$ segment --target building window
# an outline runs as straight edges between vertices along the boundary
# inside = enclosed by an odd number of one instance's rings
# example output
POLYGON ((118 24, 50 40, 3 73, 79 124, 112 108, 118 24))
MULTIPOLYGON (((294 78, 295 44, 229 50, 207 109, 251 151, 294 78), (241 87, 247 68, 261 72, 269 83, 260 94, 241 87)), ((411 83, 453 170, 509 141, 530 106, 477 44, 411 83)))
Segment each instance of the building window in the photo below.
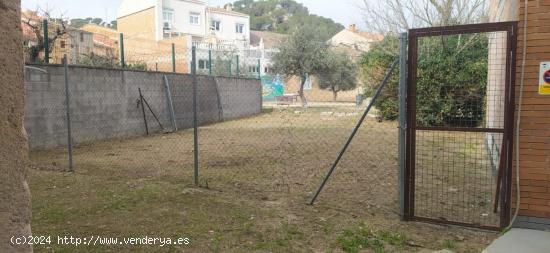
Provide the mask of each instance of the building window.
POLYGON ((191 13, 190 14, 190 18, 189 20, 190 24, 195 25, 200 25, 200 14, 198 13, 193 12, 191 13))
POLYGON ((212 20, 211 25, 211 29, 215 31, 221 31, 221 21, 216 20, 212 20))
POLYGON ((163 12, 163 26, 164 30, 171 30, 173 26, 174 19, 174 15, 173 11, 169 11, 165 10, 163 12))
POLYGON ((203 70, 207 70, 209 67, 209 61, 207 60, 199 60, 198 63, 198 69, 203 70))
POLYGON ((60 47, 64 49, 66 46, 66 42, 62 40, 61 42, 60 40, 60 47))
POLYGON ((239 34, 243 34, 244 32, 244 24, 236 24, 236 33, 239 34))

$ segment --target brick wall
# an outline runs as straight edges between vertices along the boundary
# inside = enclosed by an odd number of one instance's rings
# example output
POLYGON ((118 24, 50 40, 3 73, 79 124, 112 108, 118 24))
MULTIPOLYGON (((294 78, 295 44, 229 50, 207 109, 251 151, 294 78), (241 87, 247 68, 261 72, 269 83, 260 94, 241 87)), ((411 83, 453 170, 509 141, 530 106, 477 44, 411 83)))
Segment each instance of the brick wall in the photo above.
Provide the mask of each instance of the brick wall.
MULTIPOLYGON (((520 178, 521 200, 519 216, 517 225, 539 228, 550 228, 550 96, 538 95, 539 71, 539 63, 545 61, 550 61, 550 0, 529 0, 528 5, 527 54, 526 54, 524 94, 520 130, 520 178)), ((491 18, 493 22, 504 21, 519 21, 518 28, 518 40, 516 73, 516 104, 519 100, 519 90, 521 79, 524 39, 524 0, 492 0, 491 5, 491 18)), ((515 200, 515 189, 513 189, 513 195, 515 200)), ((516 118, 518 114, 516 110, 516 118)))
MULTIPOLYGON (((550 96, 538 95, 539 71, 540 62, 550 61, 550 0, 534 0, 529 2, 528 7, 527 52, 525 71, 525 81, 523 105, 520 130, 520 189, 522 189, 520 215, 525 216, 550 218, 550 100, 550 96)), ((524 32, 524 2, 519 0, 519 16, 517 77, 516 86, 516 95, 519 95, 519 89, 522 63, 524 32)))

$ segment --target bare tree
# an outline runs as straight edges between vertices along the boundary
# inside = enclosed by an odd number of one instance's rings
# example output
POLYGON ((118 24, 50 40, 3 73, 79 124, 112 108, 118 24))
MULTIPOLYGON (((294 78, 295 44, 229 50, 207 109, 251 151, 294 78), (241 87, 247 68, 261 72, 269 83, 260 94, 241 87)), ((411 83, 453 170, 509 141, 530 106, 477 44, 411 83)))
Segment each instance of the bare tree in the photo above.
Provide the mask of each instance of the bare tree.
POLYGON ((31 29, 36 39, 36 44, 31 45, 27 48, 30 62, 38 62, 40 53, 44 51, 46 44, 44 40, 44 24, 41 20, 37 20, 36 17, 42 17, 50 22, 51 26, 49 27, 48 38, 48 44, 49 52, 51 53, 56 40, 61 37, 67 34, 67 29, 66 22, 62 14, 60 18, 52 18, 51 15, 52 11, 47 8, 45 9, 38 7, 36 11, 34 11, 35 17, 23 16, 22 21, 25 24, 31 29))
POLYGON ((443 26, 474 23, 485 22, 488 18, 487 13, 488 1, 484 0, 360 0, 359 7, 363 12, 363 16, 367 25, 367 29, 384 34, 388 33, 395 34, 413 28, 443 26))

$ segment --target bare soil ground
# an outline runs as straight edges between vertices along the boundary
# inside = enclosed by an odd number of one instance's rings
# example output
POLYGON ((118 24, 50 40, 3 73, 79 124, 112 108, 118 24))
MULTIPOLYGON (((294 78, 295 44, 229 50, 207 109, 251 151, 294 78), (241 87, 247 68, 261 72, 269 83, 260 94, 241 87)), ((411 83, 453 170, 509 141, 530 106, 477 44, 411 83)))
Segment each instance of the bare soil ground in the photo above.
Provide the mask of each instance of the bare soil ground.
POLYGON ((30 184, 33 197, 33 233, 37 235, 128 237, 190 237, 190 244, 185 246, 145 246, 127 245, 107 246, 35 245, 36 252, 308 252, 357 252, 362 249, 366 252, 417 252, 424 248, 453 250, 457 252, 479 252, 497 235, 491 232, 470 230, 461 228, 399 221, 397 199, 397 122, 378 122, 370 116, 314 206, 305 205, 339 151, 360 115, 361 111, 352 107, 332 108, 277 108, 256 117, 200 127, 200 188, 193 187, 193 130, 130 139, 102 141, 78 146, 75 151, 75 173, 63 173, 67 158, 65 149, 37 151, 30 153, 34 168, 30 174, 30 184))
POLYGON ((494 200, 496 189, 496 167, 492 164, 485 145, 486 133, 449 132, 439 131, 418 131, 416 147, 416 189, 415 209, 418 216, 436 219, 473 224, 477 226, 485 226, 498 227, 500 222, 499 213, 493 213, 494 200))

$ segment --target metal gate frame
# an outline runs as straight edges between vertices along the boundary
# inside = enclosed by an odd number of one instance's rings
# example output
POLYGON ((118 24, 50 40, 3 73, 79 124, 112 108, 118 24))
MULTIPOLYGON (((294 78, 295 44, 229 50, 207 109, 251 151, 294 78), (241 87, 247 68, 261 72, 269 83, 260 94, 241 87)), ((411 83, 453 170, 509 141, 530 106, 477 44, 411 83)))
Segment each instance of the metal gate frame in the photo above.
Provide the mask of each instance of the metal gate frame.
POLYGON ((517 34, 517 22, 492 23, 415 29, 409 30, 408 41, 408 64, 406 100, 407 112, 406 142, 404 195, 403 204, 404 208, 403 219, 409 221, 419 221, 433 223, 454 225, 492 230, 498 230, 509 225, 511 217, 511 194, 513 157, 512 159, 515 100, 515 77, 517 34), (418 127, 416 123, 416 97, 418 49, 418 39, 422 37, 430 37, 450 35, 482 33, 487 32, 507 32, 507 55, 506 60, 504 128, 477 128, 455 127, 418 127), (475 132, 502 133, 504 150, 501 150, 501 160, 498 173, 502 173, 502 184, 500 190, 500 227, 495 227, 423 217, 415 216, 415 192, 416 130, 475 132))

